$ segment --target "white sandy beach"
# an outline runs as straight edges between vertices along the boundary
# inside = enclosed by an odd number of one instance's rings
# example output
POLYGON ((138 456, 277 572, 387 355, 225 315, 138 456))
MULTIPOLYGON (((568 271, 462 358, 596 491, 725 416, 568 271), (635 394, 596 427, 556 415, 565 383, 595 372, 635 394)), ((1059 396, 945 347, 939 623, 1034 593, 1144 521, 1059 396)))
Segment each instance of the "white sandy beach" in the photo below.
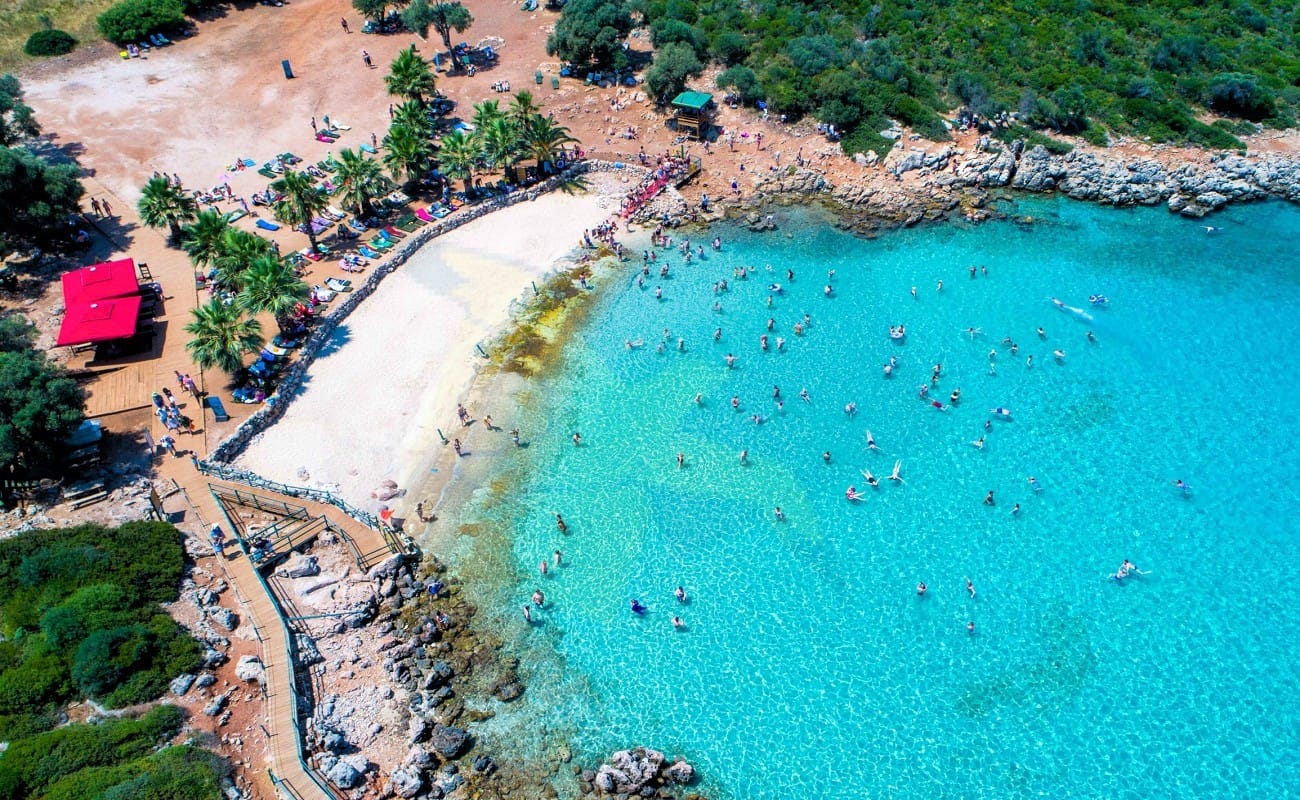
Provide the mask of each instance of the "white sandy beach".
POLYGON ((303 389, 282 418, 249 446, 236 463, 269 478, 299 485, 336 486, 339 495, 367 509, 379 507, 370 494, 381 481, 391 478, 403 488, 418 488, 426 476, 413 474, 439 442, 437 428, 455 436, 457 400, 466 393, 483 361, 475 348, 508 323, 509 305, 577 245, 583 230, 601 223, 617 204, 598 189, 610 179, 592 174, 593 191, 576 197, 554 192, 534 201, 497 211, 430 242, 394 273, 339 326, 333 337, 337 349, 316 358, 303 389))

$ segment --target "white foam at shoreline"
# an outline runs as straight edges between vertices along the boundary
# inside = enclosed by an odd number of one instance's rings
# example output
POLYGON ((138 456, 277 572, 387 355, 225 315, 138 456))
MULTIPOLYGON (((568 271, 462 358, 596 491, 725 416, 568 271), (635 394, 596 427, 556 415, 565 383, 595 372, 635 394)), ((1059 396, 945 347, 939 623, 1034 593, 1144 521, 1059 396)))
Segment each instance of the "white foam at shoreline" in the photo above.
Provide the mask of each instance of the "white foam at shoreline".
POLYGON ((479 362, 474 346, 507 323, 509 304, 577 245, 583 231, 606 218, 608 203, 598 192, 577 196, 554 193, 492 213, 430 242, 395 272, 337 328, 326 351, 314 361, 301 392, 282 418, 249 445, 235 463, 266 477, 290 483, 337 485, 340 496, 363 507, 375 506, 369 494, 381 480, 392 478, 404 487, 418 487, 425 476, 411 474, 438 439, 436 429, 455 422, 455 402, 471 384, 479 362), (299 470, 305 468, 310 477, 302 480, 299 470))

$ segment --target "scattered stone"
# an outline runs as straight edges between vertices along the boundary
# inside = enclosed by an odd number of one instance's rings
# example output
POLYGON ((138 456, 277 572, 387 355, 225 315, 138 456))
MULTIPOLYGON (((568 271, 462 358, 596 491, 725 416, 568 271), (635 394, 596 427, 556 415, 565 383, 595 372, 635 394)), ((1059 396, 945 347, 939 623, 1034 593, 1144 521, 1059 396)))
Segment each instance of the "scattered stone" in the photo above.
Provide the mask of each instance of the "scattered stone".
POLYGON ((408 724, 408 741, 412 743, 418 743, 427 739, 431 731, 430 725, 426 720, 419 716, 412 716, 408 724))
POLYGON ((227 631, 234 631, 239 623, 239 618, 237 614, 230 609, 220 606, 215 606, 210 612, 209 616, 213 623, 227 631))
POLYGON ((411 798, 419 794, 424 785, 423 777, 418 769, 399 768, 391 773, 391 782, 394 793, 400 798, 411 798))
POLYGON ((213 685, 216 681, 215 675, 211 673, 203 673, 198 676, 195 681, 195 687, 200 688, 205 688, 213 685))
POLYGON ((363 774, 346 760, 340 759, 327 771, 326 776, 330 781, 342 789, 350 789, 356 787, 362 780, 363 774))
POLYGON ((207 716, 214 717, 218 716, 222 711, 228 699, 230 692, 227 692, 214 697, 210 703, 202 709, 202 713, 207 716))

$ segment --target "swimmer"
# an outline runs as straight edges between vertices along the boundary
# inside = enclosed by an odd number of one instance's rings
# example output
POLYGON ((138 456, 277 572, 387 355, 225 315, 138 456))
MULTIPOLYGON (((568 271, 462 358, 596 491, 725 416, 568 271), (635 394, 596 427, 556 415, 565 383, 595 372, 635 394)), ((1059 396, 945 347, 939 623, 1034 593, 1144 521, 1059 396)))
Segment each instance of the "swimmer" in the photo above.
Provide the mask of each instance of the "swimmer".
POLYGON ((970 443, 978 449, 983 450, 985 445, 985 436, 981 436, 976 440, 975 440, 970 443))
POLYGON ((923 582, 919 582, 916 586, 916 592, 918 596, 924 596, 928 590, 927 585, 923 582))
POLYGON ((719 341, 722 337, 722 329, 723 328, 719 327, 715 329, 713 337, 715 341, 719 341))
POLYGON ((892 472, 888 479, 900 483, 904 483, 904 480, 902 479, 900 474, 901 470, 901 459, 894 464, 892 472))
POLYGON ((784 409, 784 401, 777 401, 776 404, 778 413, 783 413, 784 409))
POLYGON ((1053 355, 1056 361, 1061 364, 1065 358, 1065 351, 1058 349, 1053 351, 1053 355))
POLYGON ((1189 494, 1191 490, 1189 485, 1181 479, 1174 480, 1175 487, 1177 488, 1185 495, 1189 494))
POLYGON ((1207 234, 1212 234, 1217 232, 1221 229, 1214 226, 1202 226, 1207 234))
POLYGON ((928 396, 929 386, 924 384, 918 388, 918 394, 921 399, 925 399, 928 396))
POLYGON ((769 318, 767 321, 767 330, 772 331, 774 328, 775 322, 774 318, 769 318))
POLYGON ((827 275, 828 281, 833 281, 835 276, 835 269, 829 269, 827 275))
POLYGON ((988 271, 986 266, 981 264, 980 268, 982 276, 986 276, 988 275, 988 271))
POLYGON ((661 300, 663 296, 662 287, 656 287, 655 292, 655 298, 661 300))
POLYGON ((1088 342, 1093 343, 1097 341, 1095 336, 1093 332, 1090 330, 1086 332, 1086 338, 1088 342))
POLYGON ((973 635, 975 634, 975 623, 971 620, 967 625, 968 634, 973 635))
POLYGON ((731 405, 733 409, 739 411, 740 406, 740 402, 738 396, 733 395, 731 399, 731 405))
POLYGON ((720 302, 715 302, 712 307, 712 310, 716 313, 722 313, 722 306, 720 302))
POLYGON ((680 452, 676 455, 677 467, 679 470, 684 468, 684 454, 680 452))
POLYGON ((778 336, 776 339, 776 349, 779 351, 783 351, 785 343, 785 338, 778 336))
POLYGON ((742 450, 739 455, 739 461, 740 465, 744 466, 748 465, 748 450, 742 450))
POLYGON ((576 432, 572 435, 572 441, 575 446, 580 446, 582 439, 580 433, 576 432))
POLYGON ((799 395, 802 400, 809 403, 811 402, 809 394, 806 388, 801 388, 799 395))
POLYGON ((822 455, 822 460, 827 464, 831 464, 831 455, 830 451, 824 451, 822 455))
POLYGON ((764 333, 760 338, 760 346, 761 350, 766 351, 768 350, 768 336, 764 333))
POLYGON ((966 576, 965 581, 967 590, 971 599, 975 599, 976 595, 976 591, 972 581, 966 576))
POLYGON ((751 420, 756 426, 761 424, 766 420, 762 415, 756 414, 751 415, 751 420))
POLYGON ((1041 327, 1036 328, 1036 332, 1039 338, 1045 340, 1046 336, 1044 329, 1041 327))
POLYGON ((986 418, 986 422, 984 424, 984 428, 986 431, 991 430, 991 420, 987 419, 986 418))
POLYGON ((774 384, 772 396, 775 401, 781 399, 781 395, 779 386, 775 385, 774 384))
POLYGON ((702 393, 697 393, 692 400, 695 405, 701 405, 702 401, 702 393))
POLYGON ((869 470, 862 470, 861 472, 870 487, 874 488, 878 488, 879 482, 869 470))
POLYGON ((543 592, 539 589, 532 594, 532 603, 539 608, 543 607, 545 602, 545 597, 543 592))
POLYGON ((968 327, 966 330, 967 335, 972 339, 982 334, 982 329, 975 327, 968 327))
POLYGON ((911 295, 914 299, 919 299, 916 286, 912 286, 910 291, 911 295))
POLYGON ((523 617, 527 623, 532 623, 531 609, 529 605, 524 604, 522 608, 523 617))
POLYGON ((674 591, 674 595, 679 603, 685 604, 687 601, 687 596, 683 586, 678 586, 674 591))
POLYGON ((936 290, 938 292, 942 292, 943 288, 943 282, 941 279, 937 281, 936 290))
POLYGON ((855 415, 857 410, 856 403, 852 402, 848 402, 844 408, 845 414, 851 417, 855 415))
POLYGON ((1032 354, 1027 357, 1026 362, 1026 368, 1033 368, 1033 356, 1032 354))
POLYGON ((877 444, 870 429, 866 430, 866 438, 867 448, 870 450, 879 451, 880 449, 877 444))
POLYGON ((831 297, 833 293, 833 289, 831 285, 827 284, 824 288, 823 292, 826 297, 831 297))
POLYGON ((1011 516, 1017 516, 1020 514, 1021 508, 1019 503, 1015 503, 1011 512, 1011 516))
POLYGON ((774 513, 775 519, 779 522, 784 522, 786 517, 784 513, 781 508, 778 506, 774 508, 774 513))
POLYGON ((1043 490, 1041 486, 1034 476, 1030 476, 1028 479, 1028 482, 1032 490, 1036 493, 1041 493, 1043 490))
POLYGON ((556 512, 555 514, 556 520, 556 528, 563 534, 567 534, 567 525, 560 513, 556 512))
POLYGON ((978 269, 973 265, 969 267, 969 275, 971 279, 976 279, 976 270, 978 269))
POLYGON ((1010 346, 1011 353, 1014 355, 1018 354, 1018 345, 1013 341, 1010 346))
POLYGON ((945 406, 940 400, 931 401, 931 407, 932 407, 939 411, 946 412, 949 410, 950 406, 945 406))
POLYGON ((987 355, 990 362, 996 360, 997 353, 995 349, 990 349, 987 355))
POLYGON ((857 502, 856 501, 861 501, 862 497, 858 492, 855 486, 849 486, 845 493, 846 500, 857 502))
POLYGON ((803 327, 802 323, 795 323, 793 329, 795 334, 799 336, 803 335, 803 327))
POLYGON ((996 366, 994 361, 990 360, 988 363, 988 370, 987 374, 992 376, 996 376, 997 374, 996 366))
POLYGON ((991 489, 986 495, 984 499, 984 504, 990 506, 995 506, 994 493, 991 489))
POLYGON ((677 341, 677 350, 681 352, 685 352, 685 345, 684 338, 679 337, 677 341))
POLYGON ((724 360, 728 367, 729 368, 734 368, 734 365, 736 358, 733 354, 729 353, 724 356, 724 360))
POLYGON ((539 569, 542 575, 547 575, 548 571, 548 562, 545 558, 540 562, 539 569))
POLYGON ((677 616, 673 616, 671 619, 671 623, 675 629, 684 629, 686 623, 681 618, 677 616))
POLYGON ((648 608, 642 604, 637 599, 633 598, 630 602, 630 607, 633 612, 639 615, 644 615, 648 610, 648 608))
POLYGON ((560 567, 562 560, 562 554, 560 550, 555 550, 553 556, 553 567, 556 568, 560 567))
POLYGON ((956 387, 950 395, 950 404, 954 405, 958 403, 960 399, 960 387, 956 387))

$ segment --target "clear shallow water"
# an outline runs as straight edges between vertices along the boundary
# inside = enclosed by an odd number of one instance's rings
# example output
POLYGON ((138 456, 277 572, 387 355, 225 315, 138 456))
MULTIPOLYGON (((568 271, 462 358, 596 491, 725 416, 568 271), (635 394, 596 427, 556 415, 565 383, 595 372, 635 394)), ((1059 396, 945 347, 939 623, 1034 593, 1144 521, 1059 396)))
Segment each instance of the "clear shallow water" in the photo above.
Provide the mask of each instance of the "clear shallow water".
POLYGON ((1217 235, 1161 210, 1115 210, 1043 199, 1020 205, 1038 224, 926 228, 864 241, 836 231, 811 212, 785 217, 778 235, 752 235, 723 227, 724 250, 687 266, 672 252, 672 278, 607 293, 556 373, 526 397, 524 480, 503 500, 478 509, 484 520, 512 526, 517 580, 503 599, 504 622, 534 681, 526 700, 569 731, 586 760, 638 742, 688 756, 719 797, 1284 797, 1300 786, 1299 556, 1296 551, 1297 379, 1291 355, 1300 327, 1300 280, 1289 246, 1300 232, 1300 211, 1280 204, 1235 209, 1213 219, 1217 235), (942 414, 916 398, 935 361, 945 366, 937 396, 961 387, 962 403, 942 414), (1087 323, 1052 307, 1051 295, 1080 307, 1098 290, 1113 300, 1087 323), (548 595, 539 623, 526 629, 516 610, 538 586, 548 595), (1013 422, 994 421, 982 452, 973 446, 993 405, 1012 408, 1013 422), (1150 573, 1119 584, 1108 577, 1126 557, 1150 573), (566 565, 541 578, 536 564, 559 547, 566 565), (770 316, 786 352, 758 348, 770 316), (748 281, 733 280, 732 269, 746 263, 760 268, 748 281), (896 377, 884 379, 881 366, 891 354, 900 358, 896 377), (790 329, 805 312, 813 326, 800 338, 790 329), (904 345, 886 337, 898 322, 909 329, 904 345), (906 484, 883 481, 898 458, 906 484), (823 297, 827 269, 835 269, 835 297, 823 297), (863 485, 864 467, 883 479, 877 491, 863 485), (856 505, 843 497, 850 483, 867 495, 856 505), (628 611, 633 596, 650 606, 644 618, 628 611), (680 607, 671 593, 681 583, 692 601, 680 607), (654 351, 665 326, 672 331, 667 352, 654 351), (969 264, 988 265, 988 277, 968 278, 969 264), (1185 499, 1170 484, 1177 477, 1194 487, 1185 499), (567 537, 554 527, 556 509, 570 524, 567 537), (787 287, 767 308, 770 281, 787 287), (1005 334, 1020 345, 1017 357, 999 343, 1005 334), (988 375, 988 350, 997 349, 997 375, 988 375), (783 390, 784 412, 771 401, 773 384, 783 390), (883 452, 864 449, 869 427, 883 452), (718 278, 732 289, 715 298, 718 278))

